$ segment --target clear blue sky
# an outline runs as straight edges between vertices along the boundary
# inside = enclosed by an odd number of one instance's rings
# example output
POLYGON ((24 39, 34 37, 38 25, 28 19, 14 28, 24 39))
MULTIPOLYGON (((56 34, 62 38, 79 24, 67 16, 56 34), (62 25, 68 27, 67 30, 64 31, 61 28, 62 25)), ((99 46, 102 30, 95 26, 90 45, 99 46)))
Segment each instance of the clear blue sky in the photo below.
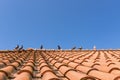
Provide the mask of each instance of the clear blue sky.
POLYGON ((111 48, 115 49, 120 48, 120 0, 0 0, 0 48, 1 50, 6 49, 13 49, 17 44, 22 45, 26 48, 30 47, 35 48, 39 48, 41 44, 43 44, 45 48, 52 48, 56 49, 58 44, 60 44, 62 48, 67 49, 71 48, 74 46, 78 47, 82 46, 85 49, 91 49, 95 44, 98 49, 107 49, 111 48))

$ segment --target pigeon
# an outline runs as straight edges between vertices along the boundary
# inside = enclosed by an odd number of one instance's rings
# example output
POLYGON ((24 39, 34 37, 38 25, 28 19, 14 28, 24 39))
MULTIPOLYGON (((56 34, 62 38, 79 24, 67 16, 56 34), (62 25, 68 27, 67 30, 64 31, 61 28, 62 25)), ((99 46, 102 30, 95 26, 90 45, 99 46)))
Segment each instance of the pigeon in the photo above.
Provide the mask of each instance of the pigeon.
POLYGON ((82 46, 79 48, 78 49, 82 50, 82 46))
POLYGON ((43 49, 43 45, 42 46, 41 44, 40 49, 43 49))
POLYGON ((19 50, 23 50, 23 44, 19 49, 19 50))
POLYGON ((57 46, 59 50, 61 49, 60 45, 57 46))
POLYGON ((14 48, 17 49, 19 48, 19 45, 18 45, 14 48))
POLYGON ((75 45, 72 49, 72 50, 76 49, 75 45))

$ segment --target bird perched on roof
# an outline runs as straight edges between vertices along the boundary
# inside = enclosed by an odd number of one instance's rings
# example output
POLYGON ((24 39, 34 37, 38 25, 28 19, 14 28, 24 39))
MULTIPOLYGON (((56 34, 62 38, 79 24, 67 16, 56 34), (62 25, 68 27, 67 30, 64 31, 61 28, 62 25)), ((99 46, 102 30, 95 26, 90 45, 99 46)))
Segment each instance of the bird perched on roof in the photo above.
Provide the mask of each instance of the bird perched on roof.
POLYGON ((43 49, 43 45, 42 46, 41 44, 40 49, 43 49))
POLYGON ((15 48, 15 50, 18 50, 19 49, 19 45, 18 44, 15 48))
POLYGON ((75 45, 72 49, 72 50, 76 49, 76 47, 75 45))
POLYGON ((78 49, 82 50, 82 46, 79 48, 78 49))
POLYGON ((59 50, 61 49, 60 45, 57 46, 59 50))
POLYGON ((19 49, 20 50, 18 51, 23 50, 23 44, 19 49))

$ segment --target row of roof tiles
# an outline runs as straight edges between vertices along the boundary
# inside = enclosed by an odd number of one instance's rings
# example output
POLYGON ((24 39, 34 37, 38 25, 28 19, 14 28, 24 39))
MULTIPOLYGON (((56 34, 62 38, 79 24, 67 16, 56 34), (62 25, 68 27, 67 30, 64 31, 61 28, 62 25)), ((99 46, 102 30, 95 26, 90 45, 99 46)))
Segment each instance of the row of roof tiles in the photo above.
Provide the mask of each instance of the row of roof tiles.
POLYGON ((97 51, 95 50, 87 51, 81 50, 83 51, 60 51, 62 50, 56 51, 52 51, 36 50, 38 51, 31 50, 27 50, 25 51, 16 51, 0 52, 0 80, 120 80, 120 51, 118 50, 114 51, 110 50, 97 51))

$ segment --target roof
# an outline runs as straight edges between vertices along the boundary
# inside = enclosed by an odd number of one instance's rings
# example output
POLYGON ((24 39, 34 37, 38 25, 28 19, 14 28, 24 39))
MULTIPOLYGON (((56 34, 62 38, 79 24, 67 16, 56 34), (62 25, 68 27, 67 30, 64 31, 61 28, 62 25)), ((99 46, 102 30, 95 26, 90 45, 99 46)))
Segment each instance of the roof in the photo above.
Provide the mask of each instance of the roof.
POLYGON ((0 51, 0 80, 120 80, 120 50, 24 50, 22 51, 0 51))

